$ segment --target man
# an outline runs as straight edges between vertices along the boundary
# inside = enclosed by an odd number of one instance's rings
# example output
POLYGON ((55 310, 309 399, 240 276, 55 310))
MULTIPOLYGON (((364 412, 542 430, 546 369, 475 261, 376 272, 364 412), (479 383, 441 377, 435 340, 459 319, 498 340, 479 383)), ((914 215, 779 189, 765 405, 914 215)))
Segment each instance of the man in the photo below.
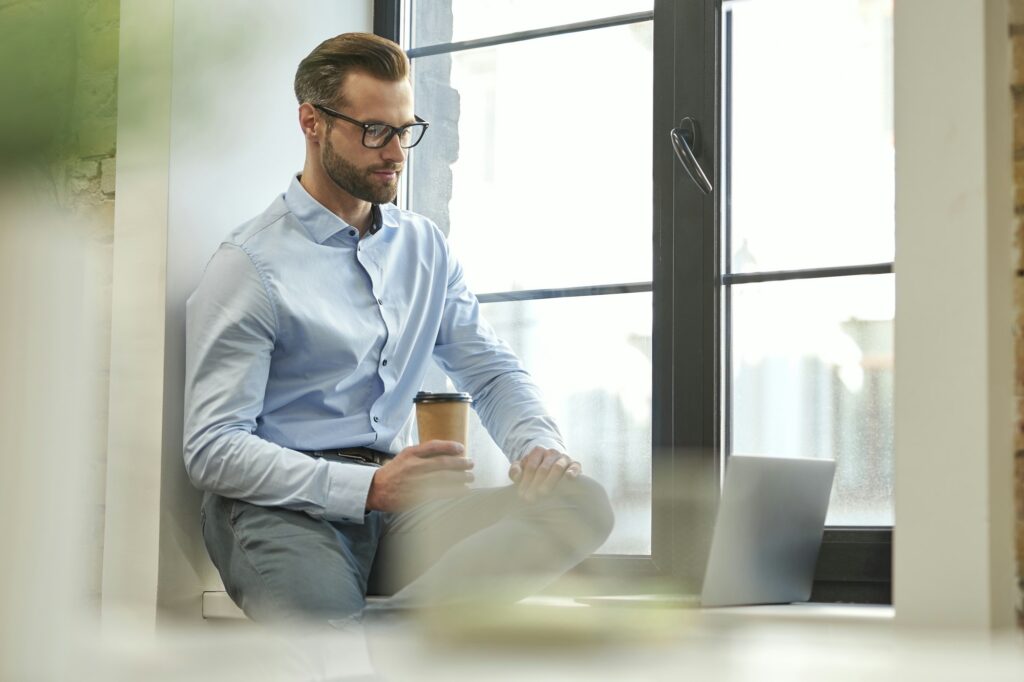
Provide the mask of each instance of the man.
POLYGON ((371 34, 344 34, 325 41, 300 63, 294 82, 307 157, 301 174, 264 213, 232 232, 213 256, 187 307, 187 361, 184 457, 190 479, 205 492, 202 513, 204 541, 231 597, 254 621, 341 621, 363 610, 367 592, 392 595, 383 605, 398 608, 447 604, 469 599, 518 599, 544 586, 595 550, 611 532, 612 514, 605 492, 569 456, 533 382, 509 349, 485 323, 442 234, 430 220, 391 205, 409 149, 418 143, 429 125, 415 117, 408 60, 398 45, 371 34), (402 438, 431 356, 473 400, 484 424, 512 462, 509 473, 514 486, 469 491, 473 464, 459 443, 438 440, 405 447, 402 438))

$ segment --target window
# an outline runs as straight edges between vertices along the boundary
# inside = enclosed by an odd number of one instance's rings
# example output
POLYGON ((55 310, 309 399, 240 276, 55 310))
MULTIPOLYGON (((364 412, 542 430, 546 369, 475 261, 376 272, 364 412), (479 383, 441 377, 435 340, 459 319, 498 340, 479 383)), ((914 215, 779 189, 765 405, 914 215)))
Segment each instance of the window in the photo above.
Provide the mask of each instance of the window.
POLYGON ((845 529, 840 537, 873 536, 892 526, 893 447, 894 187, 892 92, 892 0, 728 0, 723 3, 722 180, 719 196, 722 203, 723 449, 727 452, 835 459, 837 468, 826 526, 845 529))
MULTIPOLYGON (((723 466, 730 452, 836 457, 840 465, 820 570, 822 599, 886 601, 889 574, 886 546, 890 542, 892 289, 891 0, 596 0, 556 3, 534 0, 376 0, 376 31, 402 41, 412 61, 417 112, 431 122, 430 138, 413 153, 401 203, 434 219, 446 231, 489 320, 534 373, 576 457, 609 489, 617 515, 617 529, 592 564, 640 575, 669 576, 677 587, 699 589, 723 466), (703 196, 674 158, 667 133, 685 116, 698 121, 696 157, 715 187, 703 196)), ((473 445, 491 442, 477 424, 473 445)))
MULTIPOLYGON (((455 0, 407 4, 407 37, 418 114, 431 122, 430 138, 411 156, 405 196, 406 206, 432 217, 446 233, 488 320, 519 355, 544 392, 546 403, 561 427, 572 455, 609 491, 618 521, 602 553, 647 556, 651 550, 652 205, 651 153, 652 99, 652 0, 610 0, 582 3, 455 0), (628 80, 611 76, 626 71, 628 80)), ((471 435, 475 458, 501 465, 504 457, 477 421, 471 435)))

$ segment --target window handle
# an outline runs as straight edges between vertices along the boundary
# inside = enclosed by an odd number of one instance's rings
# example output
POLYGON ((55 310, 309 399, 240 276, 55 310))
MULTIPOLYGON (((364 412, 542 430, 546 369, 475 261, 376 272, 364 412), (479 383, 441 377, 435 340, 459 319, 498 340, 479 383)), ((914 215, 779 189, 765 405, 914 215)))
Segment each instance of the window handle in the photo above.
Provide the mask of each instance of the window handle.
POLYGON ((687 173, 704 195, 712 192, 712 186, 705 173, 696 158, 696 154, 700 152, 699 128, 697 122, 689 117, 684 117, 678 128, 673 128, 670 132, 671 141, 677 158, 687 173))

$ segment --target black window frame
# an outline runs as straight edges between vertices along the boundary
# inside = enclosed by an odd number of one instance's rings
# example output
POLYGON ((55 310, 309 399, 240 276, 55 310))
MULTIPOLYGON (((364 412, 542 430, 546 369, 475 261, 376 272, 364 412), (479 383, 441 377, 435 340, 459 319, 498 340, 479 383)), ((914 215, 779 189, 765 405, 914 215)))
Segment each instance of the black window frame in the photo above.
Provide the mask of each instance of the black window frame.
MULTIPOLYGON (((719 179, 722 152, 717 131, 722 120, 721 85, 723 20, 720 0, 655 0, 653 11, 410 50, 410 58, 641 21, 653 21, 654 42, 653 211, 654 256, 652 281, 487 294, 479 296, 481 303, 649 291, 653 298, 652 455, 652 552, 650 556, 598 555, 586 560, 576 571, 584 575, 613 577, 609 588, 619 593, 634 586, 637 592, 665 591, 700 592, 714 522, 726 444, 722 444, 722 344, 729 332, 721 314, 731 286, 751 281, 891 272, 892 264, 870 264, 864 273, 835 268, 781 273, 723 274, 721 236, 718 186, 707 196, 698 191, 674 158, 668 134, 682 116, 692 116, 702 123, 705 142, 696 157, 710 177, 719 179)), ((891 528, 829 528, 825 531, 811 601, 870 603, 891 603, 891 528)), ((403 0, 374 0, 374 33, 401 43, 403 0)), ((729 145, 727 125, 724 138, 729 145)))

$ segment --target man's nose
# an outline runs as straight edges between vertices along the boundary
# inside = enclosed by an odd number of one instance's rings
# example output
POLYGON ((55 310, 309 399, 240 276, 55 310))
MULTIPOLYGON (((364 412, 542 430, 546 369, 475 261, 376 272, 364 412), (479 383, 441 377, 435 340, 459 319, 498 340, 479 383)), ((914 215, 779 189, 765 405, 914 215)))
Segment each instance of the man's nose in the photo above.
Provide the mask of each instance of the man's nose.
POLYGON ((399 163, 404 162, 408 150, 402 148, 400 144, 399 135, 395 134, 382 149, 382 155, 385 161, 399 163))

